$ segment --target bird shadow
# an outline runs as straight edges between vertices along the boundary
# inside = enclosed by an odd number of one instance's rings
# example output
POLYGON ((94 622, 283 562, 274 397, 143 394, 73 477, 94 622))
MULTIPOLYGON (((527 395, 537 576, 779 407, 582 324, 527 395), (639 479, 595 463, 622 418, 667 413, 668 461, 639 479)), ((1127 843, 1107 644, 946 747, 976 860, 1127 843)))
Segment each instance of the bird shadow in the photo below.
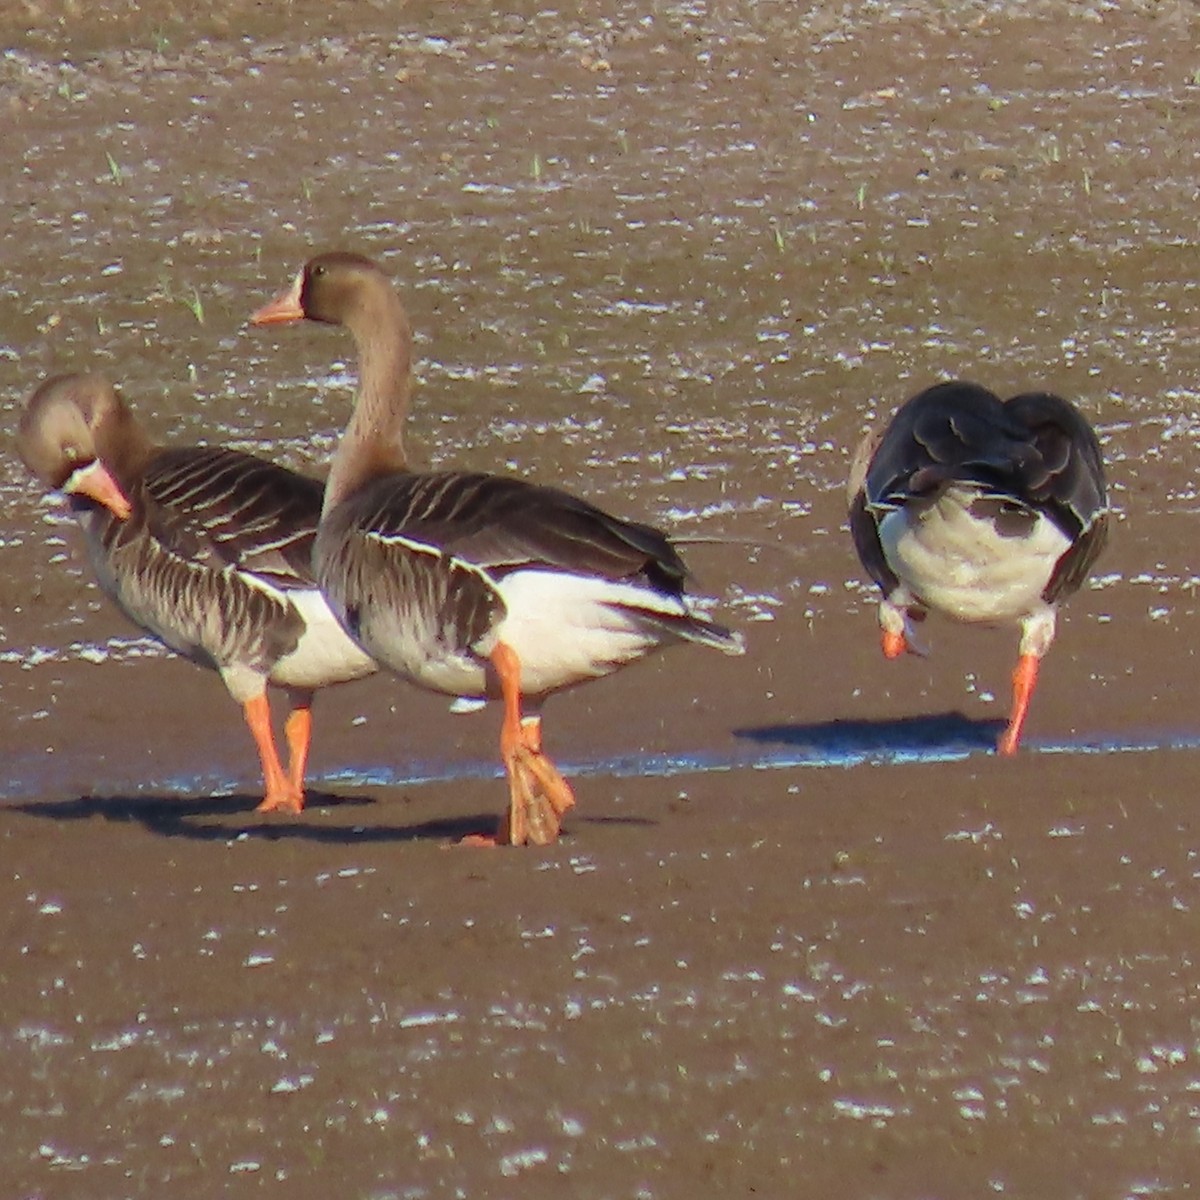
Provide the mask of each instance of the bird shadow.
POLYGON ((836 762, 868 758, 914 760, 935 758, 943 755, 995 749, 997 739, 1008 723, 1002 720, 969 718, 960 711, 892 719, 840 719, 804 725, 776 725, 749 727, 733 730, 735 737, 759 744, 779 744, 792 753, 803 753, 816 761, 836 762))
MULTIPOLYGON (((204 841, 258 840, 263 841, 298 840, 321 844, 352 844, 431 841, 457 842, 468 835, 494 831, 498 820, 495 812, 435 819, 403 825, 373 824, 317 824, 309 817, 279 813, 257 813, 260 795, 234 794, 214 797, 91 795, 60 801, 37 801, 6 806, 7 810, 53 821, 98 821, 139 824, 156 835, 204 841)), ((309 791, 306 799, 305 814, 373 806, 379 802, 370 796, 347 797, 309 791)))
MULTIPOLYGON (((59 801, 35 801, 4 806, 6 810, 57 822, 94 821, 136 824, 157 835, 203 841, 255 840, 265 842, 296 840, 319 844, 407 843, 433 841, 453 845, 475 835, 494 835, 499 820, 497 811, 426 820, 405 825, 365 824, 317 825, 310 816, 315 812, 375 806, 380 802, 369 796, 341 796, 311 791, 307 792, 304 818, 294 814, 256 812, 261 796, 246 794, 205 797, 90 795, 59 801)), ((581 818, 584 823, 637 825, 654 824, 651 820, 635 817, 594 816, 581 818)))
MULTIPOLYGON (((304 815, 256 812, 261 796, 246 793, 197 797, 166 795, 87 795, 65 800, 32 801, 4 806, 6 810, 53 821, 97 821, 138 824, 158 836, 213 842, 297 840, 318 844, 359 845, 373 843, 458 842, 473 835, 495 833, 498 811, 401 823, 363 823, 343 818, 335 823, 321 823, 314 814, 352 814, 352 809, 373 809, 381 802, 369 795, 344 796, 310 790, 304 815)), ((973 719, 956 711, 893 719, 840 719, 810 724, 780 724, 734 729, 734 737, 761 747, 751 762, 736 754, 732 766, 842 765, 865 761, 934 761, 995 749, 997 737, 1007 724, 1001 719, 973 719)), ((576 818, 572 823, 646 825, 657 823, 643 817, 596 815, 576 818)))

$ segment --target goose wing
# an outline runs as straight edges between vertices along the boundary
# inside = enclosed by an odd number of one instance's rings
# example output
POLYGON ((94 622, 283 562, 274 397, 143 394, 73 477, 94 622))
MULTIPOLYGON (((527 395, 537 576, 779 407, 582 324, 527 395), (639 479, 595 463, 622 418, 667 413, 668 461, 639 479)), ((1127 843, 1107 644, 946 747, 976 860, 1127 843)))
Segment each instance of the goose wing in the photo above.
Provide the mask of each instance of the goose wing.
POLYGON ((967 483, 1045 513, 1070 537, 1076 537, 1106 510, 1106 494, 1101 453, 1093 431, 1076 408, 1061 398, 1045 392, 1025 393, 1002 402, 995 394, 975 384, 955 381, 930 387, 903 405, 885 432, 871 460, 865 476, 866 504, 873 509, 898 508, 909 500, 932 495, 944 485, 967 483))
POLYGON ((899 579, 891 569, 881 542, 876 516, 868 507, 865 490, 861 488, 850 497, 849 524, 852 540, 861 563, 872 579, 885 595, 889 595, 899 586, 899 579))
POLYGON ((367 525, 378 532, 420 544, 495 576, 519 569, 540 568, 626 581, 641 581, 664 593, 680 595, 687 576, 686 567, 666 536, 650 526, 613 517, 588 502, 560 490, 509 477, 477 473, 450 472, 403 477, 375 490, 376 497, 363 497, 367 525))
POLYGON ((1101 450, 1092 428, 1078 410, 1064 399, 1046 392, 1022 393, 1004 402, 984 387, 955 380, 928 388, 904 404, 887 428, 864 469, 855 459, 862 485, 853 490, 850 507, 850 527, 861 560, 886 594, 896 585, 879 541, 877 525, 883 515, 955 484, 966 484, 1046 516, 1072 541, 1048 583, 1044 598, 1051 602, 1079 587, 1104 545, 1107 527, 1107 494, 1101 450))
POLYGON ((149 464, 137 488, 133 516, 123 522, 107 515, 95 529, 94 555, 105 587, 130 618, 180 653, 223 670, 267 675, 274 665, 297 648, 306 630, 306 619, 285 594, 317 588, 310 560, 322 495, 321 484, 253 456, 221 448, 184 448, 161 451, 149 464))
POLYGON ((1049 603, 1078 589, 1106 543, 1108 530, 1108 498, 1102 452, 1092 427, 1073 405, 1051 393, 1037 392, 1016 395, 1005 402, 1006 411, 1025 428, 1037 455, 1024 480, 1027 497, 1072 538, 1072 544, 1059 561, 1045 591, 1044 597, 1049 603))
POLYGON ((398 474, 380 478, 334 509, 320 524, 315 555, 322 589, 345 628, 377 658, 400 671, 450 693, 478 686, 453 673, 469 666, 509 610, 502 589, 506 577, 520 571, 556 573, 628 586, 660 601, 646 605, 649 612, 671 603, 670 615, 678 625, 685 568, 665 536, 650 527, 619 520, 566 493, 503 476, 452 472, 433 474, 398 474))
POLYGON ((192 563, 218 570, 234 568, 283 590, 310 589, 316 585, 310 559, 324 490, 320 482, 255 456, 226 448, 191 447, 164 451, 155 458, 146 473, 142 488, 147 528, 169 553, 192 563))
POLYGON ((906 502, 935 494, 941 487, 954 483, 971 483, 990 491, 1021 495, 1026 475, 1040 473, 1036 451, 1029 441, 1027 428, 1007 412, 997 395, 977 385, 955 381, 930 387, 902 405, 882 436, 867 469, 864 484, 867 507, 882 511, 902 507, 906 502))

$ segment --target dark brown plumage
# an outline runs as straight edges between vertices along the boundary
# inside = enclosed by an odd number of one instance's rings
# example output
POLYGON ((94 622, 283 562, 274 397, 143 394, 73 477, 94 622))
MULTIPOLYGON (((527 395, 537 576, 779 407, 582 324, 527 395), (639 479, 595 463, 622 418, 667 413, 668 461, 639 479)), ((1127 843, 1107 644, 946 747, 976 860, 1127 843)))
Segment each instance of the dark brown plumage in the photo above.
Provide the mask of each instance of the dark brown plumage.
POLYGON ((323 491, 319 482, 252 455, 220 447, 157 447, 109 382, 95 374, 49 379, 29 400, 20 423, 17 448, 29 469, 49 488, 65 490, 82 530, 101 586, 131 620, 181 655, 219 672, 230 693, 241 704, 259 751, 266 786, 262 810, 300 811, 311 726, 310 706, 316 689, 370 674, 375 665, 339 628, 317 588, 311 562, 323 491), (284 727, 292 761, 285 772, 275 746, 266 692, 268 682, 286 688, 293 709, 284 727))
POLYGON ((506 706, 500 744, 510 784, 510 806, 499 841, 554 841, 573 794, 541 749, 540 701, 550 693, 609 673, 671 641, 692 641, 739 654, 742 639, 691 608, 682 593, 687 570, 667 537, 647 525, 621 520, 566 492, 508 477, 466 472, 413 473, 406 466, 402 439, 410 388, 411 336, 407 318, 391 283, 371 260, 340 252, 312 258, 286 291, 252 317, 257 325, 308 319, 347 326, 359 348, 360 384, 355 410, 332 464, 314 555, 318 579, 337 617, 374 657, 419 685, 464 698, 501 698, 506 706))
POLYGON ((1107 532, 1107 495, 1101 450, 1091 427, 1075 407, 1054 394, 1030 391, 1004 401, 976 384, 954 381, 930 387, 903 404, 878 440, 867 439, 855 457, 850 486, 850 529, 860 559, 883 593, 880 609, 884 651, 889 658, 914 647, 913 622, 931 608, 965 621, 1019 623, 1022 633, 1011 720, 998 746, 1003 754, 1016 751, 1041 660, 1054 638, 1056 604, 1081 586, 1103 546, 1107 532))

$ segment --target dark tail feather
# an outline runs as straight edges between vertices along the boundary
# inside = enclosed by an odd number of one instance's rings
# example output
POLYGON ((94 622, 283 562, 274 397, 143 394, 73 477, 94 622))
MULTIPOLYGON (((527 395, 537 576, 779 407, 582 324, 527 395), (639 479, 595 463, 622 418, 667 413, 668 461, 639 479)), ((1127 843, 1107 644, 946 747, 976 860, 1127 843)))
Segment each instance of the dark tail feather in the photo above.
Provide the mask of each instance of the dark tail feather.
POLYGON ((701 615, 686 612, 670 613, 633 605, 612 604, 612 608, 617 608, 629 614, 645 627, 662 631, 668 639, 685 641, 714 648, 731 655, 745 654, 745 640, 743 635, 701 615))

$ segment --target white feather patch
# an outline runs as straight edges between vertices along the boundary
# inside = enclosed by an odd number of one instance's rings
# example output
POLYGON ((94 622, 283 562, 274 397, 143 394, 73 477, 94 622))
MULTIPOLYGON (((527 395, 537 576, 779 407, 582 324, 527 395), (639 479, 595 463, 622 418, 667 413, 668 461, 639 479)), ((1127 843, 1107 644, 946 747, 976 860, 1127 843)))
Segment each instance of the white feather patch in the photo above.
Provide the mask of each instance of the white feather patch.
POLYGON ((951 488, 929 506, 909 505, 885 515, 879 524, 879 536, 888 564, 911 594, 929 607, 968 622, 998 622, 1021 619, 1045 607, 1042 594, 1059 560, 1072 542, 1050 519, 1036 514, 1025 536, 1001 535, 993 521, 978 517, 969 510, 981 494, 970 489, 951 488))
POLYGON ((313 590, 289 590, 285 595, 300 613, 306 623, 306 629, 295 650, 277 663, 271 673, 271 681, 277 684, 305 688, 326 686, 363 677, 377 669, 376 663, 342 629, 319 591, 313 590))
POLYGON ((603 675, 637 659, 672 639, 657 622, 638 619, 638 611, 671 617, 686 616, 689 611, 679 600, 627 583, 546 570, 523 570, 504 577, 497 585, 508 611, 496 630, 496 636, 514 649, 522 665, 522 689, 535 695, 603 675))

